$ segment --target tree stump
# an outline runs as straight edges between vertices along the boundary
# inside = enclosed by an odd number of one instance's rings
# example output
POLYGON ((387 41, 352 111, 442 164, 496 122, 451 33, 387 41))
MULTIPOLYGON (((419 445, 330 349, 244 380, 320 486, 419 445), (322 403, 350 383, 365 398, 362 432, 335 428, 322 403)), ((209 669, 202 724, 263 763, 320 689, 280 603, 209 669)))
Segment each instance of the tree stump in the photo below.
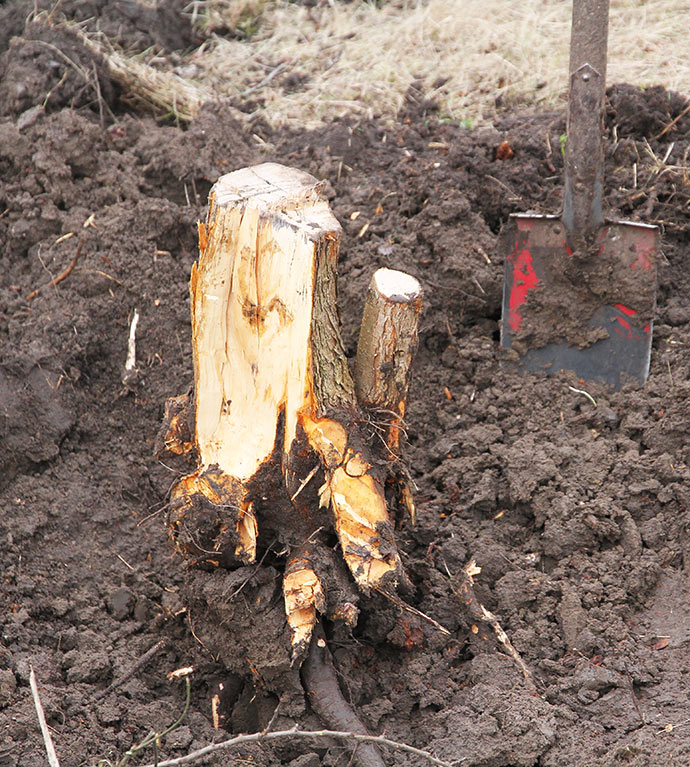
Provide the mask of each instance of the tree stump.
POLYGON ((336 298, 336 265, 342 231, 322 194, 322 185, 305 173, 269 162, 222 176, 210 191, 207 221, 199 224, 200 258, 193 268, 190 285, 193 341, 194 393, 168 401, 161 446, 174 453, 196 452, 197 469, 177 482, 171 492, 168 522, 173 545, 190 565, 208 569, 238 567, 256 560, 262 534, 279 541, 288 554, 282 590, 295 658, 307 649, 319 611, 353 624, 358 613, 346 591, 329 584, 322 547, 334 528, 347 566, 360 590, 393 590, 403 574, 384 493, 391 451, 396 455, 421 298, 417 280, 401 273, 381 274, 376 283, 386 293, 384 319, 378 322, 372 308, 361 337, 356 388, 341 341, 336 298), (372 440, 370 407, 391 411, 385 441, 372 440), (412 313, 403 323, 401 306, 407 303, 412 313))

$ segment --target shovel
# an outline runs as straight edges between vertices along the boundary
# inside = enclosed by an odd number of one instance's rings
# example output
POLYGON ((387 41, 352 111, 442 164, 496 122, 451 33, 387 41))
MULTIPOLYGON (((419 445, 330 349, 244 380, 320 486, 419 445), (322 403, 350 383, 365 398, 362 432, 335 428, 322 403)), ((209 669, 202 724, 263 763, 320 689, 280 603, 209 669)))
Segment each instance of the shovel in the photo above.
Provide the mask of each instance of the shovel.
POLYGON ((507 350, 505 357, 526 371, 553 374, 562 370, 573 371, 579 379, 602 382, 618 390, 629 379, 644 384, 648 376, 656 298, 656 259, 658 227, 639 223, 604 220, 602 213, 603 179, 603 112, 605 85, 609 0, 574 0, 571 32, 569 104, 565 153, 565 190, 562 217, 524 213, 511 215, 502 233, 502 247, 506 257, 500 344, 507 350))

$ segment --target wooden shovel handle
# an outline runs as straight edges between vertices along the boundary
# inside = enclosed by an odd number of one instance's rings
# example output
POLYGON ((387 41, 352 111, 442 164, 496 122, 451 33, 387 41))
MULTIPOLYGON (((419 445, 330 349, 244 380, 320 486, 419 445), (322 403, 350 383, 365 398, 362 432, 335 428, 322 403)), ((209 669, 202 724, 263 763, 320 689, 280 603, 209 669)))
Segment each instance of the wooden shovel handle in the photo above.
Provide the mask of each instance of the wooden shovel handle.
POLYGON ((565 193, 562 219, 574 250, 581 250, 602 223, 603 171, 604 164, 602 139, 603 127, 603 114, 606 74, 609 0, 573 0, 570 64, 570 83, 566 146, 565 151, 565 193))

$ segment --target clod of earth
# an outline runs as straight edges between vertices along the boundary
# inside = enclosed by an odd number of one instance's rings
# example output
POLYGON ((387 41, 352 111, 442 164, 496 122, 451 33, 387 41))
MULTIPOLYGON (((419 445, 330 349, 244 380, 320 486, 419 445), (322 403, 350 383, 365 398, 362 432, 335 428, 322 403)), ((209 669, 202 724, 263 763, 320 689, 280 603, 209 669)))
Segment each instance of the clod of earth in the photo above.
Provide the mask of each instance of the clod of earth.
POLYGON ((358 607, 346 599, 330 604, 320 565, 319 549, 328 546, 334 530, 350 573, 362 591, 392 591, 404 576, 388 511, 386 491, 413 515, 415 507, 398 458, 410 366, 415 349, 422 294, 419 282, 409 275, 385 269, 374 274, 367 299, 353 381, 342 344, 336 301, 336 264, 342 230, 322 194, 322 186, 309 174, 275 164, 263 164, 222 176, 210 192, 207 222, 199 224, 200 259, 193 267, 190 286, 192 310, 194 393, 169 400, 158 449, 180 454, 197 452, 197 468, 172 487, 168 520, 172 544, 191 566, 230 569, 255 561, 266 541, 278 539, 287 555, 282 587, 294 661, 303 657, 320 613, 354 625, 358 607))

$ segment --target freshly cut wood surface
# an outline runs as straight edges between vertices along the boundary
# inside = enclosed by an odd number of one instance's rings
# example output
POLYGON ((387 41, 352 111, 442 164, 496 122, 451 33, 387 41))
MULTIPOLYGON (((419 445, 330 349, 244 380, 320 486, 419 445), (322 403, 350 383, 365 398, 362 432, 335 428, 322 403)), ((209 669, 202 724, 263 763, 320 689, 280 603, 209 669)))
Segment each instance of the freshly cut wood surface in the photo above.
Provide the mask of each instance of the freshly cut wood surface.
POLYGON ((203 466, 215 465, 241 481, 247 481, 272 454, 276 440, 279 413, 284 411, 285 421, 282 449, 288 453, 296 434, 299 411, 312 400, 310 345, 318 246, 340 241, 340 227, 326 201, 320 198, 318 182, 310 175, 274 164, 265 164, 223 176, 212 189, 208 222, 200 227, 201 258, 193 268, 191 282, 196 404, 196 438, 203 466))

